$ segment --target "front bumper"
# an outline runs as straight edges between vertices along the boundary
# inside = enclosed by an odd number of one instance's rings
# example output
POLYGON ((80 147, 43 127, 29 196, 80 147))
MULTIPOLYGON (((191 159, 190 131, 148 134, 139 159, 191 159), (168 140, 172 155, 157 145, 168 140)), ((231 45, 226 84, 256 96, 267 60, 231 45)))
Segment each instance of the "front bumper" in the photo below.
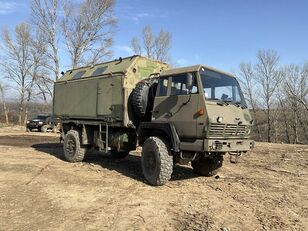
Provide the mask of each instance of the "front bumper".
POLYGON ((27 124, 26 127, 30 129, 39 129, 44 125, 40 124, 27 124))
POLYGON ((254 146, 254 141, 252 140, 231 139, 227 140, 207 139, 205 140, 204 141, 204 149, 205 151, 220 152, 242 152, 251 150, 254 146))
POLYGON ((249 139, 197 139, 199 140, 195 140, 192 142, 181 142, 180 145, 181 150, 185 151, 206 152, 245 152, 250 150, 253 149, 254 145, 254 141, 249 139))

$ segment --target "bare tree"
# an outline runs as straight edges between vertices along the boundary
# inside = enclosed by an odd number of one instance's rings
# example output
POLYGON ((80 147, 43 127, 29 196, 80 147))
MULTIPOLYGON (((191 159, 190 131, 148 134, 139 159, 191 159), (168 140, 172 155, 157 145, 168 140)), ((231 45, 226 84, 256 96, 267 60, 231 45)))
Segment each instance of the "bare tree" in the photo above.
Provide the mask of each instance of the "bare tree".
POLYGON ((301 104, 308 112, 308 105, 307 101, 308 93, 308 63, 307 63, 301 68, 299 67, 294 65, 290 65, 284 69, 284 77, 285 89, 291 98, 292 97, 301 104))
POLYGON ((147 27, 144 27, 142 32, 143 42, 144 47, 146 54, 147 57, 154 59, 155 41, 155 37, 150 26, 145 26, 147 27))
POLYGON ((171 46, 171 34, 168 32, 161 30, 158 36, 156 37, 155 42, 155 59, 166 62, 169 60, 169 53, 171 46))
POLYGON ((270 50, 258 50, 257 57, 258 61, 255 67, 256 74, 257 76, 257 80, 260 86, 260 93, 263 105, 266 107, 265 112, 267 120, 267 141, 271 143, 271 137, 272 121, 271 110, 273 102, 274 94, 276 90, 279 83, 280 74, 278 65, 279 61, 279 56, 276 51, 270 50))
MULTIPOLYGON (((277 94, 278 104, 277 111, 279 111, 282 116, 284 127, 284 129, 285 139, 287 143, 291 143, 291 136, 289 130, 290 125, 289 114, 289 110, 288 99, 287 99, 283 89, 283 84, 279 84, 276 94, 277 94)), ((276 119, 277 121, 277 118, 276 119)))
POLYGON ((305 120, 304 122, 302 116, 305 112, 301 109, 305 109, 307 113, 307 108, 306 99, 308 95, 308 66, 307 64, 302 67, 297 65, 289 65, 284 67, 282 71, 282 76, 283 78, 281 83, 283 92, 285 97, 289 104, 289 109, 292 116, 290 123, 292 125, 293 131, 294 136, 293 143, 299 143, 299 135, 298 131, 299 129, 303 130, 305 138, 308 142, 308 135, 305 120))
POLYGON ((38 95, 42 97, 46 104, 47 101, 47 95, 53 96, 51 90, 53 81, 50 77, 50 66, 49 62, 50 60, 48 56, 47 49, 47 45, 42 38, 43 36, 39 30, 38 30, 31 40, 31 46, 29 56, 31 63, 31 67, 28 74, 31 79, 31 81, 27 89, 26 93, 25 114, 24 121, 26 122, 28 118, 28 105, 30 101, 33 97, 38 95))
POLYGON ((131 41, 131 47, 135 53, 136 54, 140 55, 144 53, 146 57, 164 62, 166 62, 170 60, 169 54, 171 46, 171 43, 172 37, 170 33, 166 31, 162 30, 160 32, 157 36, 155 36, 152 30, 151 26, 147 26, 143 28, 142 33, 142 45, 140 45, 140 43, 137 37, 133 37, 131 41))
POLYGON ((110 48, 113 42, 113 30, 116 24, 116 21, 112 14, 113 14, 114 0, 85 0, 78 6, 74 5, 70 2, 66 3, 64 18, 62 22, 62 27, 64 34, 66 47, 71 57, 71 63, 73 69, 81 65, 87 65, 99 62, 112 54, 110 48))
POLYGON ((59 78, 59 67, 58 44, 58 36, 59 38, 58 31, 59 31, 58 24, 58 9, 60 4, 60 0, 33 0, 31 5, 32 13, 32 22, 37 28, 42 36, 41 38, 48 46, 46 50, 46 53, 51 60, 53 61, 53 65, 49 68, 53 71, 55 75, 55 79, 58 80, 59 78))
POLYGON ((24 112, 25 108, 26 93, 32 85, 32 79, 29 75, 29 72, 32 66, 32 62, 30 58, 29 60, 31 49, 31 37, 30 28, 28 24, 22 23, 17 25, 15 29, 15 40, 11 38, 11 37, 7 29, 3 29, 2 37, 4 49, 4 59, 2 59, 1 66, 3 70, 5 76, 16 84, 19 95, 19 124, 22 124, 22 116, 24 112))
MULTIPOLYGON (((255 93, 256 89, 255 87, 256 83, 256 75, 254 71, 253 67, 251 63, 241 63, 239 66, 239 70, 237 74, 239 78, 242 88, 244 95, 252 109, 254 117, 254 120, 257 116, 257 110, 256 112, 257 106, 257 98, 255 93)), ((255 124, 256 128, 259 138, 260 138, 261 134, 259 126, 256 122, 255 124)))
POLYGON ((142 55, 142 49, 139 41, 137 37, 133 37, 131 41, 131 47, 135 54, 140 55, 142 55))
POLYGON ((6 87, 2 84, 0 82, 0 95, 2 103, 4 113, 5 117, 6 124, 10 123, 9 122, 8 111, 6 104, 5 93, 6 87))
POLYGON ((302 66, 296 65, 288 65, 283 67, 279 66, 279 58, 278 53, 272 50, 260 50, 257 54, 257 63, 253 65, 249 63, 240 63, 239 70, 236 74, 239 78, 242 86, 243 92, 252 109, 256 122, 255 124, 256 132, 260 134, 260 139, 266 132, 266 138, 268 142, 274 141, 275 142, 282 141, 290 143, 299 143, 308 142, 308 79, 308 62, 302 66), (264 114, 260 114, 258 109, 254 109, 256 107, 263 110, 264 114), (267 129, 261 129, 262 124, 267 129))

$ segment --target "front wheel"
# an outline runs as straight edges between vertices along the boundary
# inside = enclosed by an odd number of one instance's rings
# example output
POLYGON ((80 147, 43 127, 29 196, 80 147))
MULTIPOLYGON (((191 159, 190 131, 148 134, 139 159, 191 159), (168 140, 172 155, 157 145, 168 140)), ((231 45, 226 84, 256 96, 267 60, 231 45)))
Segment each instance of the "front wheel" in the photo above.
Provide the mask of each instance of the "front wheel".
POLYGON ((223 159, 223 157, 220 153, 219 155, 212 157, 207 157, 201 156, 192 161, 191 164, 194 170, 198 175, 205 176, 211 176, 216 175, 219 170, 220 167, 222 167, 223 159))
POLYGON ((44 125, 40 128, 41 132, 46 133, 48 130, 49 126, 48 125, 44 125))
POLYGON ((64 137, 64 146, 63 144, 64 152, 64 156, 67 161, 72 162, 79 162, 83 161, 86 152, 86 148, 82 148, 80 144, 80 140, 78 131, 74 130, 71 130, 67 132, 67 133, 64 137))
POLYGON ((144 176, 148 182, 152 185, 157 186, 162 185, 169 181, 171 177, 173 170, 173 158, 169 148, 167 142, 162 139, 158 137, 149 137, 144 143, 142 149, 141 163, 144 176))

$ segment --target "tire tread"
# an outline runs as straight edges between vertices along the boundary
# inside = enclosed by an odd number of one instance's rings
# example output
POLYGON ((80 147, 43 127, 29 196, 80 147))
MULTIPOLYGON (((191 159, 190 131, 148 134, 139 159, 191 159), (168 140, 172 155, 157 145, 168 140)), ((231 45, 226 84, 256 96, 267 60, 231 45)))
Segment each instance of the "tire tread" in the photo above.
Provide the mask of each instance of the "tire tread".
POLYGON ((80 145, 80 140, 78 131, 74 130, 69 130, 71 131, 68 131, 64 138, 64 145, 63 143, 64 155, 65 159, 70 162, 79 162, 83 161, 86 152, 86 148, 82 148, 80 145), (67 156, 66 149, 66 142, 67 136, 72 136, 75 138, 76 142, 76 151, 74 156, 72 157, 68 155, 67 156))

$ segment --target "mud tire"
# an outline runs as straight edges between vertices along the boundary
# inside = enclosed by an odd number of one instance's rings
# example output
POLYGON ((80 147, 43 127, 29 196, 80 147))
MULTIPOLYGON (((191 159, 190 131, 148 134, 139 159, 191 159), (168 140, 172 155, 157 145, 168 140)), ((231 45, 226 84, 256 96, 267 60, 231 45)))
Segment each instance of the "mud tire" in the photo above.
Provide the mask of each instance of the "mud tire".
POLYGON ((223 156, 222 155, 218 155, 216 156, 211 158, 209 157, 203 157, 203 156, 196 159, 191 163, 192 166, 194 171, 199 175, 204 176, 213 176, 217 174, 220 168, 221 167, 222 167, 223 160, 223 156))
POLYGON ((75 130, 71 130, 67 132, 67 133, 64 137, 64 146, 63 144, 64 158, 69 162, 79 162, 83 161, 86 152, 86 148, 82 148, 80 144, 80 142, 79 133, 75 130))
POLYGON ((59 130, 57 126, 54 126, 52 129, 52 133, 58 133, 59 130))
POLYGON ((173 157, 171 154, 170 149, 166 141, 158 137, 149 137, 144 143, 142 149, 141 163, 144 176, 148 182, 152 185, 157 186, 163 185, 170 180, 173 170, 173 157))
POLYGON ((46 133, 48 130, 49 126, 47 125, 43 125, 40 129, 41 132, 46 133))

